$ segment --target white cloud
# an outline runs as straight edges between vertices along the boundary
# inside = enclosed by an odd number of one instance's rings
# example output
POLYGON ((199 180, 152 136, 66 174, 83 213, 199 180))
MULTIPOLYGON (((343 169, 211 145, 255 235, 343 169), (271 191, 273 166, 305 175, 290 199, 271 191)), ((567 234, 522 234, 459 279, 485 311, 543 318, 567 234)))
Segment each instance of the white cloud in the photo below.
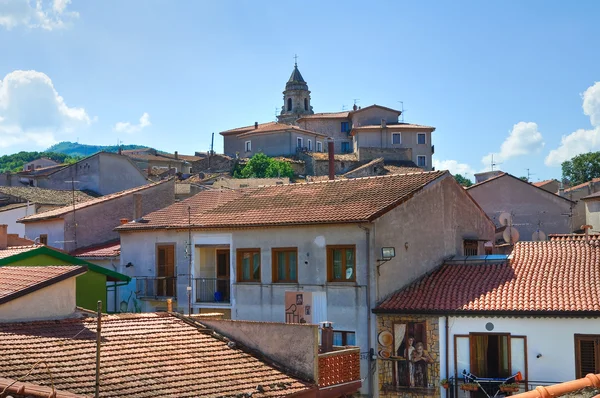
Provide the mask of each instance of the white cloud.
POLYGON ((129 122, 120 122, 116 123, 115 128, 114 126, 115 131, 119 132, 132 133, 136 133, 140 131, 144 128, 151 125, 149 118, 149 114, 145 112, 142 115, 139 120, 139 124, 132 124, 129 122))
POLYGON ((55 143, 58 135, 71 132, 77 128, 89 125, 91 121, 85 109, 67 106, 64 100, 56 91, 51 80, 46 74, 32 70, 28 71, 17 70, 6 75, 0 82, 0 147, 6 148, 21 143, 29 143, 44 148, 55 143))
POLYGON ((495 162, 502 162, 512 158, 539 152, 545 145, 542 134, 538 130, 537 124, 532 122, 519 122, 513 126, 512 130, 501 146, 499 153, 490 153, 482 158, 483 165, 491 165, 492 154, 495 162))
POLYGON ((454 160, 437 160, 433 159, 433 165, 436 170, 449 170, 451 174, 455 175, 456 174, 460 174, 465 177, 468 176, 472 176, 477 172, 467 164, 463 163, 459 163, 458 161, 454 160))
POLYGON ((67 7, 71 2, 71 0, 54 0, 52 1, 44 0, 8 0, 0 0, 0 25, 9 30, 18 26, 23 26, 31 28, 41 28, 47 30, 61 29, 67 27, 71 21, 79 17, 78 12, 67 11, 67 7))
POLYGON ((560 166, 562 162, 569 160, 574 156, 592 151, 600 150, 600 82, 597 82, 588 88, 582 95, 583 102, 582 107, 585 115, 589 116, 591 124, 593 128, 589 130, 579 129, 570 134, 566 135, 561 138, 561 142, 558 148, 551 150, 545 160, 546 166, 560 166))

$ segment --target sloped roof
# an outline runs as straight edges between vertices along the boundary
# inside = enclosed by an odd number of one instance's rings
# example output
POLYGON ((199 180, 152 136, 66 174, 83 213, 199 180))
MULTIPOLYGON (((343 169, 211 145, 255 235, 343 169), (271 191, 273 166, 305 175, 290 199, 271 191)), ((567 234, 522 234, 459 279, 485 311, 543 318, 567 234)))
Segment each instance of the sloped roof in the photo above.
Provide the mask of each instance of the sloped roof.
MULTIPOLYGON (((227 130, 220 132, 221 135, 231 135, 240 134, 244 132, 246 132, 250 130, 255 129, 256 125, 248 125, 250 126, 246 126, 227 130)), ((266 126, 274 124, 277 124, 277 122, 267 122, 265 123, 260 123, 259 122, 258 127, 266 126)))
POLYGON ((330 112, 316 113, 308 115, 304 115, 300 116, 297 120, 308 119, 329 119, 334 118, 332 119, 348 118, 349 116, 349 111, 344 111, 340 112, 330 112))
POLYGON ((119 256, 121 248, 120 241, 111 242, 78 249, 69 254, 76 257, 89 258, 94 258, 115 257, 119 256))
POLYGON ((535 185, 537 187, 542 187, 548 184, 557 181, 553 179, 548 179, 550 180, 546 180, 535 182, 533 182, 532 185, 535 185))
POLYGON ((594 178, 590 181, 588 181, 574 186, 569 188, 564 189, 565 192, 573 191, 587 186, 591 183, 594 184, 600 182, 600 178, 594 178))
POLYGON ((81 209, 100 204, 136 193, 161 184, 167 183, 170 180, 165 180, 160 182, 148 184, 122 191, 92 199, 85 202, 79 203, 74 206, 66 206, 40 213, 32 215, 19 219, 18 222, 25 223, 58 218, 73 211, 75 209, 76 211, 81 209))
POLYGON ((270 124, 259 125, 257 128, 253 128, 247 131, 243 132, 238 135, 239 138, 242 138, 258 134, 267 133, 271 133, 288 131, 292 130, 298 132, 314 135, 322 137, 327 137, 326 135, 314 131, 303 129, 297 126, 281 123, 272 123, 270 124))
MULTIPOLYGON (((288 375, 274 365, 267 363, 243 350, 237 345, 233 348, 229 347, 226 340, 211 333, 207 333, 185 321, 167 313, 107 315, 102 317, 102 338, 100 385, 100 396, 113 398, 190 397, 232 397, 250 394, 255 398, 279 397, 307 391, 316 388, 288 375)), ((82 318, 55 321, 14 323, 0 323, 0 350, 2 357, 0 364, 0 376, 15 379, 20 378, 42 357, 48 365, 51 375, 43 368, 37 369, 29 375, 26 381, 47 387, 52 379, 56 388, 73 393, 93 396, 95 386, 96 318, 82 318)))
POLYGON ((143 222, 130 222, 115 229, 121 231, 130 230, 188 228, 188 206, 191 207, 191 227, 196 228, 223 228, 294 225, 327 224, 369 222, 409 199, 418 191, 442 177, 450 175, 447 171, 435 171, 329 181, 269 186, 235 191, 209 191, 201 192, 188 199, 144 216, 143 222))
POLYGON ((6 249, 0 249, 0 259, 2 259, 10 257, 19 254, 24 253, 38 248, 41 246, 33 245, 30 245, 26 246, 11 246, 6 249))
POLYGON ((600 197, 600 192, 596 192, 596 193, 591 194, 580 199, 583 199, 581 200, 599 199, 600 197))
POLYGON ((356 110, 350 111, 350 114, 359 113, 369 109, 375 108, 379 108, 385 110, 394 112, 400 115, 402 112, 398 110, 387 107, 386 107, 380 105, 375 104, 362 108, 360 108, 356 110))
POLYGON ((473 190, 480 187, 485 184, 496 181, 504 177, 509 177, 522 183, 525 184, 524 186, 530 187, 544 193, 544 195, 551 195, 555 197, 559 198, 571 203, 575 203, 567 198, 548 191, 544 189, 514 176, 510 174, 504 172, 500 174, 492 177, 488 179, 472 185, 466 188, 469 191, 473 190))
POLYGON ((600 234, 594 233, 590 233, 587 237, 583 234, 549 234, 547 238, 551 241, 593 241, 600 240, 600 234))
POLYGON ((288 81, 288 83, 296 82, 299 83, 306 83, 301 74, 296 64, 294 68, 294 69, 288 81))
MULTIPOLYGON (((389 130, 404 130, 427 131, 434 131, 435 127, 430 126, 407 123, 387 123, 385 127, 389 130)), ((382 127, 379 123, 375 125, 368 125, 353 127, 350 134, 354 136, 353 131, 380 131, 382 127)))
POLYGON ((481 314, 566 315, 583 316, 589 314, 600 315, 600 242, 589 243, 573 241, 546 241, 544 242, 516 242, 510 260, 500 264, 465 264, 447 263, 383 301, 374 311, 402 313, 481 314))
POLYGON ((39 398, 46 398, 50 397, 59 398, 89 398, 85 396, 54 389, 50 386, 46 386, 42 387, 32 383, 24 382, 0 377, 0 391, 4 391, 8 394, 15 394, 15 396, 23 396, 39 398))
POLYGON ((10 187, 0 187, 0 194, 9 195, 31 203, 51 205, 72 205, 73 197, 75 197, 75 203, 82 203, 94 199, 99 196, 89 191, 56 190, 33 187, 24 187, 12 186, 10 187))
POLYGON ((27 266, 7 266, 5 267, 0 267, 0 304, 8 302, 69 278, 85 273, 88 269, 84 266, 41 266, 37 267, 27 266))

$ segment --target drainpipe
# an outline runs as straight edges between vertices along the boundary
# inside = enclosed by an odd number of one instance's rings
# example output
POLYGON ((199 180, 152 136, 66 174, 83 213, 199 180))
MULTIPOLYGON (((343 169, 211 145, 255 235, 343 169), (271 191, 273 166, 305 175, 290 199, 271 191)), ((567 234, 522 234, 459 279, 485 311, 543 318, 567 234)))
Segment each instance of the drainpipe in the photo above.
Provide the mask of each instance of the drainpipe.
MULTIPOLYGON (((114 294, 114 312, 117 313, 117 281, 115 281, 113 282, 114 294)), ((114 258, 112 258, 111 261, 111 265, 114 269, 116 273, 117 271, 117 267, 118 266, 114 265, 114 258)))
POLYGON ((372 336, 371 313, 371 270, 370 253, 370 229, 359 224, 358 227, 365 231, 366 249, 366 261, 367 275, 366 294, 366 298, 368 321, 368 356, 369 364, 368 369, 369 391, 369 396, 374 397, 374 380, 371 363, 373 361, 372 356, 374 351, 372 347, 372 336))
MULTIPOLYGON (((449 367, 448 369, 449 363, 449 319, 447 314, 445 317, 445 366, 446 380, 449 380, 449 367)), ((448 396, 448 392, 446 389, 446 396, 448 396)))

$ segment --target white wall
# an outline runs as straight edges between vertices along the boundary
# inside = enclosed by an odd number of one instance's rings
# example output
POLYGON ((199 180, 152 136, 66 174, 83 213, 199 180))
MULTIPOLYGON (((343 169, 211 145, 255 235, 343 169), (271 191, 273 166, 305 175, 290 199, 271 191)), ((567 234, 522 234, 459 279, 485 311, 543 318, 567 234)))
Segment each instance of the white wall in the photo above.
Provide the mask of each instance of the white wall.
POLYGON ((25 223, 25 237, 29 239, 34 240, 42 234, 47 234, 48 238, 48 246, 64 250, 65 245, 64 220, 62 219, 56 219, 42 222, 25 223))
POLYGON ((8 234, 17 234, 22 238, 25 234, 25 225, 15 221, 28 215, 35 214, 35 206, 30 204, 31 205, 27 205, 9 210, 2 211, 1 212, 2 208, 0 208, 0 225, 4 224, 8 225, 8 234))
POLYGON ((16 299, 0 305, 0 322, 6 322, 27 321, 65 318, 71 316, 76 311, 76 278, 72 277, 16 299))
MULTIPOLYGON (((574 334, 600 334, 600 318, 532 318, 484 317, 450 317, 449 362, 450 375, 454 375, 454 334, 467 335, 471 333, 509 333, 513 335, 527 336, 527 344, 528 380, 536 382, 562 382, 575 379, 575 357, 574 334), (488 331, 485 327, 488 322, 494 324, 494 330, 488 331), (535 358, 539 354, 543 355, 539 358, 535 358)), ((458 369, 458 374, 462 372, 464 365, 458 369)), ((439 340, 443 340, 441 332, 439 340)), ((530 383, 534 385, 545 383, 530 383)))

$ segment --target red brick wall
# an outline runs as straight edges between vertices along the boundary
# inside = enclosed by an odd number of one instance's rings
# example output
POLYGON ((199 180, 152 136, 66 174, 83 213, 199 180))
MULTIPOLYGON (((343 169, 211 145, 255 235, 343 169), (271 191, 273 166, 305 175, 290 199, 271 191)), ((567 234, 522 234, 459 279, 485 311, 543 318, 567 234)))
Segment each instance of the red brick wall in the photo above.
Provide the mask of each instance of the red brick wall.
POLYGON ((339 352, 341 353, 333 352, 319 355, 319 376, 318 385, 322 387, 345 383, 358 380, 360 379, 360 354, 358 349, 354 350, 344 350, 339 352))

